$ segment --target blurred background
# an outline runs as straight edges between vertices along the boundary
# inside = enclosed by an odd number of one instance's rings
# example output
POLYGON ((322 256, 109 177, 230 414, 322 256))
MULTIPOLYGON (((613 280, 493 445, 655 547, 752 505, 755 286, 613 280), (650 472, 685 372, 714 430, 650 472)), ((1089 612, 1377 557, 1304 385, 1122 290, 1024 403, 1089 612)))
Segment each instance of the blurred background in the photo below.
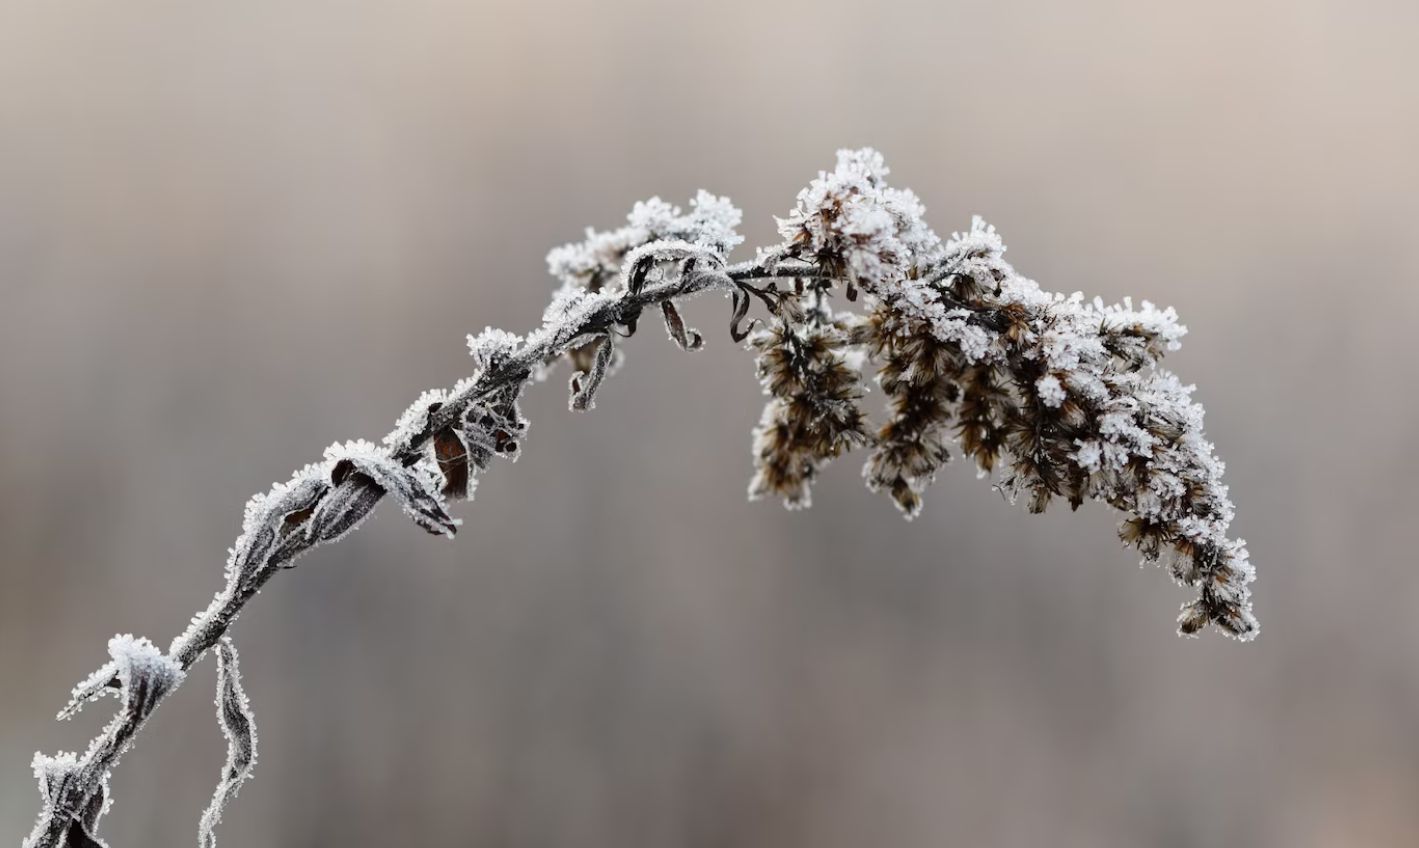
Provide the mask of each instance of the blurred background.
MULTIPOLYGON (((749 356, 727 340, 728 302, 701 298, 687 310, 710 349, 684 356, 655 330, 639 334, 592 415, 568 414, 563 379, 530 392, 531 439, 525 459, 487 474, 455 543, 429 539, 388 506, 358 535, 309 557, 252 605, 235 630, 261 735, 261 764, 220 828, 223 845, 730 846, 1405 846, 1419 844, 1419 577, 1412 545, 1419 428, 1413 325, 1419 302, 1419 6, 1408 2, 773 3, 289 2, 8 3, 0 5, 0 731, 0 838, 18 843, 39 807, 28 764, 33 751, 80 748, 108 717, 107 705, 54 723, 70 687, 103 661, 106 637, 131 630, 165 645, 217 588, 244 501, 339 439, 381 436, 418 391, 466 376, 465 332, 533 326, 552 288, 542 257, 589 226, 616 226, 635 199, 724 192, 744 208, 749 245, 768 243, 796 192, 844 146, 877 145, 944 235, 981 213, 1001 229, 1017 267, 1049 288, 1174 304, 1193 331, 1171 365, 1199 388, 1257 568, 1258 642, 1177 639, 1172 619, 1189 594, 1118 546, 1106 508, 1026 516, 957 462, 941 477, 915 524, 861 486, 856 459, 829 469, 805 514, 746 500, 750 432, 762 403, 749 356)), ((206 662, 163 708, 118 773, 106 834, 114 846, 191 844, 223 758, 206 662)))

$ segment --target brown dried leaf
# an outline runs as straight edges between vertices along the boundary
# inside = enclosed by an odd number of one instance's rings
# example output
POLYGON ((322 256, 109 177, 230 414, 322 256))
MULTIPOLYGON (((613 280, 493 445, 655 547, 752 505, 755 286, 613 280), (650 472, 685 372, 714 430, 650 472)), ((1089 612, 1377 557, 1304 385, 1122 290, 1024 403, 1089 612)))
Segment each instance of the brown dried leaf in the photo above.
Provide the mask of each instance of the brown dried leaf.
POLYGON ((468 497, 471 470, 469 450, 461 434, 453 428, 447 428, 435 434, 433 438, 434 455, 444 480, 442 491, 446 497, 462 499, 468 497))

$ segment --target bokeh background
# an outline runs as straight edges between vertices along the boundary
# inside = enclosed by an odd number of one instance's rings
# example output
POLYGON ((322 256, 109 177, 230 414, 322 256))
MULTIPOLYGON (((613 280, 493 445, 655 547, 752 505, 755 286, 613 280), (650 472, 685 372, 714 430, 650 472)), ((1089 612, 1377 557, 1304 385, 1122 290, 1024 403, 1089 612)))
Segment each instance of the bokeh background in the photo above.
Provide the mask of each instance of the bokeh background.
MULTIPOLYGON (((387 507, 355 537, 306 559, 254 603, 235 630, 261 734, 261 763, 220 829, 224 845, 729 846, 1407 846, 1419 844, 1419 583, 1413 541, 1419 427, 1414 322, 1419 303, 1419 5, 1409 2, 776 3, 292 2, 5 2, 0 5, 0 837, 18 843, 37 808, 30 754, 82 746, 108 714, 93 708, 69 725, 51 720, 72 684, 101 663, 108 635, 133 630, 165 645, 214 591, 245 500, 337 439, 380 436, 417 392, 467 374, 462 337, 487 325, 531 328, 551 291, 542 256, 589 225, 614 226, 640 197, 687 198, 700 186, 735 198, 751 243, 767 243, 798 190, 844 146, 877 145, 944 234, 982 212, 1003 231, 1016 267, 1054 289, 1175 304, 1193 331, 1171 365, 1198 385, 1258 569, 1259 641, 1175 638, 1172 618, 1187 593, 1119 547, 1104 507, 1027 517, 957 462, 942 477, 913 525, 861 486, 854 460, 829 470, 806 514, 745 501, 750 432, 762 403, 749 356, 727 340, 728 303, 703 298, 688 309, 711 348, 684 356, 655 331, 638 335, 594 414, 569 414, 561 380, 530 393, 531 440, 525 459, 487 474, 456 543, 431 540, 387 507)), ((163 708, 120 771, 106 833, 114 846, 191 844, 222 759, 206 662, 163 708)))

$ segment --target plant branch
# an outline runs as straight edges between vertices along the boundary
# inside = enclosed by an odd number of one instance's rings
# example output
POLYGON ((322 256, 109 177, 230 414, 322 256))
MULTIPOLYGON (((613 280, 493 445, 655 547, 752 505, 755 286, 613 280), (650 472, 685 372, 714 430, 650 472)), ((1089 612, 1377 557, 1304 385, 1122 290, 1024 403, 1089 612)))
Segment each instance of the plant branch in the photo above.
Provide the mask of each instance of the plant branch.
POLYGON ((453 536, 458 522, 446 513, 447 499, 466 497, 494 455, 516 457, 526 425, 516 405, 524 387, 558 358, 572 361, 572 409, 592 409, 597 389, 619 361, 618 339, 633 334, 645 309, 658 306, 670 338, 684 350, 698 350, 703 336, 686 326, 674 301, 713 289, 732 295, 729 336, 757 352, 756 370, 768 399, 754 437, 750 497, 774 496, 792 508, 806 507, 819 470, 853 449, 869 449, 863 477, 910 518, 920 512, 923 494, 954 450, 972 460, 1012 502, 1022 497, 1032 513, 1063 497, 1073 509, 1092 499, 1125 513, 1119 537, 1198 592, 1178 617, 1179 633, 1192 636, 1210 624, 1243 641, 1258 634, 1248 586, 1255 576, 1244 541, 1229 534, 1234 510, 1190 388, 1158 364, 1186 332, 1173 310, 1050 294, 1004 261, 1004 242, 982 219, 944 241, 926 225, 914 193, 889 187, 880 153, 840 150, 837 170, 819 174, 778 229, 785 240, 750 262, 727 265, 741 215, 728 201, 701 191, 687 213, 656 198, 636 205, 624 226, 551 251, 548 267, 563 284, 537 329, 525 338, 490 329, 469 340, 479 371, 449 390, 424 392, 379 446, 361 440, 327 448, 325 459, 248 501, 243 529, 227 561, 226 584, 164 653, 145 639, 117 635, 109 644, 110 661, 76 687, 61 719, 102 695, 117 694, 122 706, 83 754, 35 755, 34 766, 44 806, 26 844, 30 848, 102 846, 93 833, 108 803, 108 776, 155 709, 205 654, 218 647, 218 718, 228 742, 228 759, 198 832, 203 848, 214 845, 213 825, 252 768, 257 738, 228 630, 257 592, 304 552, 352 532, 387 494, 430 533, 453 536), (862 406, 869 365, 886 401, 886 422, 876 425, 862 406), (766 327, 747 315, 756 298, 774 318, 766 327), (839 293, 863 311, 837 312, 830 298, 839 293))
MULTIPOLYGON (((460 419, 470 405, 525 382, 534 370, 593 336, 604 335, 614 327, 625 324, 645 308, 714 289, 732 290, 736 282, 782 274, 751 263, 722 268, 676 273, 636 290, 628 289, 574 318, 544 323, 542 330, 495 366, 484 370, 431 415, 428 427, 392 446, 393 457, 408 465, 418 459, 434 433, 460 419)), ((61 780, 25 845, 29 848, 56 848, 78 837, 70 827, 102 790, 105 779, 152 714, 153 708, 175 689, 175 685, 158 692, 144 711, 120 713, 61 780)), ((222 639, 246 605, 273 576, 302 554, 326 540, 303 533, 292 533, 280 541, 259 570, 217 595, 210 606, 195 617, 191 627, 174 640, 166 655, 180 672, 186 672, 222 639)), ((350 474, 325 496, 325 501, 344 505, 337 519, 342 527, 353 527, 370 513, 387 492, 365 475, 350 474)), ((112 679, 105 686, 117 689, 118 680, 112 679)))

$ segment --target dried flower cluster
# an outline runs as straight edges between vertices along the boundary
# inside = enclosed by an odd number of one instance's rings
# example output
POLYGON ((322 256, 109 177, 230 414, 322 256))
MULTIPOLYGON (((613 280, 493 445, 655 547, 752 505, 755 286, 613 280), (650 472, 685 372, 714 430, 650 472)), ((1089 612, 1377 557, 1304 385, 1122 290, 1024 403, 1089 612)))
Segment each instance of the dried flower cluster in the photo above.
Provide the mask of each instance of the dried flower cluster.
MULTIPOLYGON (((1113 305, 1045 292, 1005 262, 1003 241, 978 217, 969 232, 943 242, 923 223, 921 204, 911 192, 888 187, 881 155, 868 150, 840 152, 838 166, 805 189, 780 229, 786 242, 768 255, 771 263, 800 260, 828 271, 807 286, 819 314, 829 289, 840 283, 848 299, 859 289, 866 293, 868 315, 850 332, 813 336, 830 343, 816 358, 873 363, 890 405, 864 470, 869 486, 887 491, 909 518, 921 509, 921 493, 949 457, 950 435, 984 474, 998 473, 997 486, 1012 498, 1023 496, 1031 512, 1042 512, 1054 497, 1063 497, 1076 509, 1087 499, 1101 500, 1129 514, 1120 535, 1149 561, 1164 559, 1174 578, 1200 591, 1179 617, 1181 632, 1193 634, 1210 622, 1243 639, 1257 631, 1247 586, 1255 576, 1242 541, 1227 537, 1234 510, 1221 479, 1223 467, 1202 432, 1203 412, 1177 377, 1157 366, 1165 352, 1179 348, 1184 329, 1174 312, 1148 303, 1113 305)), ((820 453, 822 428, 774 429, 773 451, 755 450, 760 465, 754 491, 772 491, 797 505, 816 464, 798 463, 808 474, 779 473, 779 458, 801 454, 821 461, 838 452, 820 453)), ((800 311, 780 308, 783 327, 767 345, 782 348, 814 325, 796 318, 800 311)), ((843 375, 823 402, 841 404, 840 386, 856 384, 853 375, 843 375)), ((761 362, 777 361, 760 342, 761 362)), ((832 420, 861 420, 839 411, 832 420)))
POLYGON ((229 746, 216 794, 200 822, 200 844, 214 845, 214 827, 256 761, 254 722, 228 631, 239 612, 270 578, 311 548, 347 535, 389 494, 426 532, 453 537, 460 523, 448 513, 449 501, 472 497, 479 474, 497 457, 517 459, 528 431, 518 403, 524 389, 564 358, 571 363, 571 408, 587 411, 646 307, 658 309, 671 339, 685 351, 700 348, 703 336, 685 325, 676 302, 710 289, 732 297, 730 336, 757 352, 757 372, 769 400, 754 435, 752 497, 774 495, 791 507, 808 506, 811 485, 826 463, 858 447, 869 451, 863 473, 870 488, 885 491, 909 518, 921 512, 923 493, 956 447, 1012 499, 1023 496, 1034 513, 1061 496, 1074 508, 1093 498, 1126 512, 1121 537, 1199 593, 1179 617, 1181 632, 1192 635, 1211 622, 1242 640, 1257 634, 1247 588, 1254 575, 1243 543, 1227 536, 1233 509, 1190 389, 1157 364, 1185 333, 1172 311, 1050 294, 1012 270, 996 232, 977 218, 970 231, 943 242, 923 221, 923 206, 910 191, 891 188, 879 153, 841 151, 837 167, 810 183, 780 227, 783 240, 744 264, 729 264, 741 215, 727 200, 701 192, 687 213, 656 198, 634 206, 626 226, 551 251, 547 264, 561 284, 538 329, 523 337, 492 328, 468 339, 478 373, 448 390, 427 390, 408 408, 382 442, 348 441, 247 504, 243 528, 227 560, 226 585, 164 653, 145 639, 119 635, 109 643, 110 660, 77 687, 61 719, 106 693, 119 696, 120 710, 84 754, 35 755, 34 767, 44 806, 27 846, 95 846, 97 822, 109 805, 108 773, 156 707, 205 653, 216 651, 218 720, 229 746), (870 368, 887 402, 885 420, 873 425, 864 405, 870 368), (747 316, 756 299, 768 313, 763 323, 747 316), (836 311, 834 297, 863 309, 836 311))
POLYGON ((850 316, 836 317, 814 308, 807 317, 786 307, 779 311, 784 318, 771 327, 754 332, 748 339, 749 346, 758 351, 757 370, 765 391, 771 398, 754 433, 755 474, 749 488, 752 499, 769 494, 779 495, 790 509, 810 506, 810 484, 820 467, 831 459, 870 442, 867 415, 858 402, 865 392, 860 373, 848 350, 850 316))

